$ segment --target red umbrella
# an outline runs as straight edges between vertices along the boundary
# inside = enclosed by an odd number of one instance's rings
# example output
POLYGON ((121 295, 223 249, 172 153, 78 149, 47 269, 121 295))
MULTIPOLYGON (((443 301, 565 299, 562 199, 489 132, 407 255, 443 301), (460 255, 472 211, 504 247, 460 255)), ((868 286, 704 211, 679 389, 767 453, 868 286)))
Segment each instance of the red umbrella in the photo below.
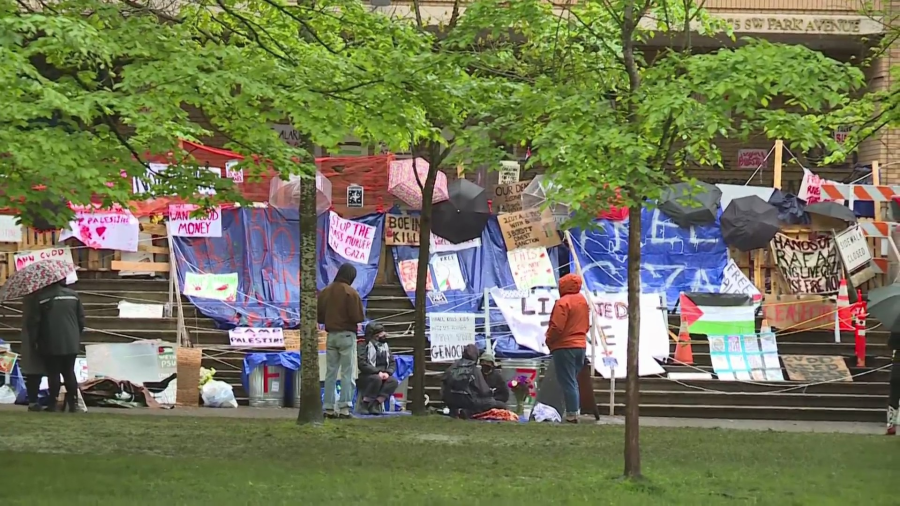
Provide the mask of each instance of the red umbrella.
POLYGON ((74 266, 66 261, 58 260, 42 260, 22 268, 10 276, 0 291, 0 301, 8 300, 23 297, 64 279, 74 270, 74 266))

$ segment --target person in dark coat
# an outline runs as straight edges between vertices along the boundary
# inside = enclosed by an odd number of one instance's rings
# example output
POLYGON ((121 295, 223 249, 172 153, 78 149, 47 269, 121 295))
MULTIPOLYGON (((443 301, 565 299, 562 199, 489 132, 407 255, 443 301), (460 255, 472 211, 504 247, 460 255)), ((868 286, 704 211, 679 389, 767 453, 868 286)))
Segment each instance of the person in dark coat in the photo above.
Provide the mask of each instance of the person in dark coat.
POLYGON ((358 410, 360 414, 368 414, 379 415, 383 413, 383 403, 393 395, 399 384, 398 380, 393 376, 396 370, 396 362, 387 343, 387 337, 383 325, 377 322, 372 322, 367 325, 365 332, 365 340, 357 343, 358 374, 357 385, 361 402, 358 410))
POLYGON ((890 372, 889 395, 887 413, 887 435, 896 435, 897 425, 900 425, 900 333, 896 332, 892 332, 889 337, 888 345, 892 353, 891 367, 890 372))
POLYGON ((338 270, 332 283, 323 289, 318 296, 317 316, 318 322, 323 325, 327 333, 326 348, 326 367, 324 400, 325 414, 326 418, 350 418, 350 409, 356 386, 354 376, 353 364, 357 339, 357 326, 365 320, 364 310, 360 296, 352 286, 357 274, 356 268, 352 264, 344 263, 338 270), (340 375, 341 393, 335 406, 336 383, 340 375))
MULTIPOLYGON (((22 347, 17 362, 24 377, 29 411, 43 411, 42 407, 39 403, 39 395, 40 385, 46 373, 44 361, 37 349, 37 335, 29 335, 27 324, 23 326, 21 335, 22 347)), ((29 321, 31 311, 37 311, 38 306, 37 293, 26 295, 23 301, 23 321, 29 321)))
POLYGON ((442 400, 453 417, 466 418, 496 408, 505 409, 505 404, 497 401, 493 397, 491 390, 481 372, 477 370, 478 360, 478 350, 475 344, 469 344, 463 350, 462 357, 451 365, 445 372, 442 379, 442 400))
POLYGON ((30 343, 40 355, 44 362, 48 379, 50 404, 47 410, 56 411, 60 388, 60 376, 62 376, 66 387, 66 405, 71 413, 76 411, 77 391, 78 385, 74 369, 76 359, 81 347, 81 335, 84 329, 84 311, 83 306, 76 292, 66 287, 64 279, 39 291, 27 301, 30 306, 25 309, 26 319, 24 325, 29 336, 30 343))
POLYGON ((502 376, 501 372, 496 363, 495 357, 490 351, 486 351, 480 359, 481 372, 486 382, 492 393, 492 397, 497 401, 504 404, 508 403, 510 395, 510 391, 507 383, 502 376))

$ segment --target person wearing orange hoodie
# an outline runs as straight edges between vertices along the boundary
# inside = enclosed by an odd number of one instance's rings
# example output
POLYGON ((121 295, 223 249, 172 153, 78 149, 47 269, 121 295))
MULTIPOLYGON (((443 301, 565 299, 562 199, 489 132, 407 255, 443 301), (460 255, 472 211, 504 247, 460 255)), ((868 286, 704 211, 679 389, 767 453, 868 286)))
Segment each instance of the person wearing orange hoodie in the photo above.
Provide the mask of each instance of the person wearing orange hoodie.
POLYGON ((580 293, 582 286, 582 278, 575 274, 568 274, 559 279, 559 289, 560 297, 556 302, 552 310, 548 327, 545 336, 547 345, 551 353, 556 376, 562 387, 566 407, 565 422, 578 423, 580 403, 577 376, 584 364, 586 356, 586 341, 590 326, 590 307, 584 295, 580 293))

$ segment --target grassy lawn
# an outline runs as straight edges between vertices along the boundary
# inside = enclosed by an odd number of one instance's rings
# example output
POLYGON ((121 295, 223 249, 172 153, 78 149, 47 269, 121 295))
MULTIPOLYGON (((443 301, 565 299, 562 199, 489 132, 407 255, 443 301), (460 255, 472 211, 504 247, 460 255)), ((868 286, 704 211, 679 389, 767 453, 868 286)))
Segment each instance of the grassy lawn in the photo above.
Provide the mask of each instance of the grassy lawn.
POLYGON ((731 431, 708 429, 642 429, 645 482, 637 485, 614 480, 622 470, 622 427, 585 425, 577 426, 520 425, 454 421, 438 417, 331 422, 320 428, 299 428, 290 421, 175 417, 151 417, 92 414, 82 415, 0 412, 0 504, 6 505, 283 504, 511 504, 722 505, 900 505, 900 439, 874 436, 731 431))

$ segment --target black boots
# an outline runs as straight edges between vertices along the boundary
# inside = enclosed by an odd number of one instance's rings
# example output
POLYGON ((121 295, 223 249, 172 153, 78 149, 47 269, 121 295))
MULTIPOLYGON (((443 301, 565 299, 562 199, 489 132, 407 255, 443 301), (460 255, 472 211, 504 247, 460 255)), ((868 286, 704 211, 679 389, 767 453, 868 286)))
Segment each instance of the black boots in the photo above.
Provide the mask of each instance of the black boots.
POLYGON ((71 395, 67 393, 65 402, 69 413, 77 413, 77 395, 71 395))

